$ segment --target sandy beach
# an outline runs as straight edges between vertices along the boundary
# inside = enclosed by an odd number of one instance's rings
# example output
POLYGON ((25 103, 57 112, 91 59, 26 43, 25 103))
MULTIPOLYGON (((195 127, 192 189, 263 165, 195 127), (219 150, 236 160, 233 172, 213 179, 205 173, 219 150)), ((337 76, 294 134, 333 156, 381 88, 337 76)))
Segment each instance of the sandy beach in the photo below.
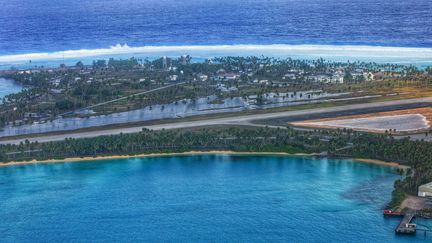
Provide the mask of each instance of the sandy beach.
POLYGON ((385 166, 393 167, 402 169, 406 169, 410 168, 410 167, 406 165, 402 165, 396 162, 389 162, 373 159, 369 159, 355 158, 352 160, 363 163, 375 164, 385 166))
MULTIPOLYGON (((19 165, 41 164, 52 163, 63 163, 84 162, 101 161, 119 159, 154 157, 174 156, 193 155, 248 155, 267 155, 288 156, 292 156, 305 157, 316 156, 320 154, 310 154, 300 153, 292 154, 281 152, 245 152, 223 151, 188 151, 190 152, 174 153, 155 153, 149 154, 127 155, 106 156, 86 157, 76 157, 61 159, 43 160, 37 161, 39 160, 23 161, 13 161, 4 163, 0 163, 0 167, 19 165)), ((365 159, 353 158, 354 161, 364 163, 374 164, 391 167, 405 169, 409 168, 409 166, 401 165, 395 162, 387 162, 378 160, 370 159, 365 159)))
POLYGON ((19 161, 13 161, 4 163, 0 163, 0 167, 5 166, 21 165, 32 164, 55 163, 83 162, 86 162, 102 160, 125 159, 132 158, 157 157, 170 156, 195 155, 209 155, 213 154, 228 155, 270 155, 293 156, 313 156, 316 154, 292 154, 280 152, 273 152, 275 153, 267 152, 245 152, 223 151, 205 151, 207 152, 199 151, 188 151, 190 152, 172 153, 154 153, 148 154, 126 155, 100 156, 92 157, 74 157, 62 159, 43 160, 19 161))

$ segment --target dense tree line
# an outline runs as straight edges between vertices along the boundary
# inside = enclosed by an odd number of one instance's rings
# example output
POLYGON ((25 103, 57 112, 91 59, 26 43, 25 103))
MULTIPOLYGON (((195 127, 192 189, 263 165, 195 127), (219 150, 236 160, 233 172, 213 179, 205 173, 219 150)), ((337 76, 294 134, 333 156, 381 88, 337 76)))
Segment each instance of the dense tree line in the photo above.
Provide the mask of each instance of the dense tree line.
POLYGON ((418 186, 432 181, 432 143, 424 141, 412 141, 408 138, 402 139, 396 139, 389 134, 378 135, 362 133, 344 129, 335 131, 324 130, 306 131, 295 130, 290 128, 285 129, 277 128, 219 127, 215 128, 204 128, 156 131, 144 130, 138 133, 114 135, 80 139, 68 139, 62 141, 43 143, 33 143, 27 142, 16 145, 0 145, 0 162, 16 161, 57 159, 73 157, 120 155, 130 155, 146 153, 160 153, 194 151, 227 150, 242 152, 276 152, 299 153, 325 153, 336 156, 376 159, 401 163, 411 167, 405 174, 405 179, 395 181, 394 199, 391 205, 398 205, 406 193, 416 193, 418 186))
POLYGON ((41 160, 45 159, 71 157, 92 156, 124 154, 156 153, 167 152, 180 152, 194 150, 221 150, 244 151, 293 152, 291 153, 303 152, 312 153, 327 149, 330 144, 326 141, 321 141, 318 136, 310 132, 301 132, 291 129, 275 129, 261 128, 257 129, 237 128, 205 128, 193 130, 171 130, 155 131, 143 130, 142 132, 134 134, 124 134, 81 139, 68 139, 64 141, 44 143, 23 143, 19 145, 1 145, 0 149, 2 156, 4 162, 11 160, 19 161, 21 160, 36 159, 41 160))
POLYGON ((424 141, 412 141, 408 138, 398 140, 388 135, 382 136, 363 135, 356 138, 353 142, 355 144, 350 151, 347 152, 348 155, 356 157, 380 159, 381 160, 399 162, 399 163, 409 165, 411 168, 406 172, 406 176, 401 180, 397 180, 394 185, 395 189, 393 192, 393 199, 389 206, 394 207, 399 205, 405 197, 406 193, 416 195, 419 186, 426 183, 432 182, 432 143, 424 141))

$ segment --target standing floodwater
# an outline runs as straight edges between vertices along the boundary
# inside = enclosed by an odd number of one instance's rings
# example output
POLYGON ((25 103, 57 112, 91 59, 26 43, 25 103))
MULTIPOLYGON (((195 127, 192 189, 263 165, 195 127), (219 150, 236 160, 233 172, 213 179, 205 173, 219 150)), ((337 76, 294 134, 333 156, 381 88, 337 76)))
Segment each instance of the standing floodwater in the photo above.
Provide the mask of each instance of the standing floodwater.
POLYGON ((198 241, 247 242, 255 241, 270 242, 278 241, 293 242, 359 242, 402 242, 425 239, 422 234, 409 238, 395 236, 394 231, 399 219, 385 219, 382 215, 382 210, 390 198, 393 183, 398 177, 391 168, 354 162, 350 160, 339 160, 270 156, 197 155, 193 156, 160 157, 91 162, 14 166, 0 168, 0 240, 9 242, 26 241, 39 241, 48 242, 78 239, 105 241, 129 241, 156 242, 173 241, 194 242, 198 241))
POLYGON ((7 95, 20 92, 22 90, 22 86, 21 86, 12 80, 4 79, 5 78, 0 78, 0 102, 1 104, 1 99, 7 95))

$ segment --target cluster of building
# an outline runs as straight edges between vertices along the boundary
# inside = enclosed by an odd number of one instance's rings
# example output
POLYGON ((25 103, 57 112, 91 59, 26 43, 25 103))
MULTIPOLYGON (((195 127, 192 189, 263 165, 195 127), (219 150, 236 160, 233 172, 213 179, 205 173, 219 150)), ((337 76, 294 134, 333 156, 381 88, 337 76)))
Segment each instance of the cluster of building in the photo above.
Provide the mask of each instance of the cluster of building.
MULTIPOLYGON (((266 85, 281 82, 300 81, 304 81, 320 83, 342 84, 348 81, 378 81, 393 78, 399 78, 403 77, 403 74, 398 72, 385 72, 381 71, 377 72, 362 69, 358 69, 347 71, 343 68, 339 68, 334 70, 329 70, 325 72, 308 73, 303 70, 297 69, 289 69, 284 76, 282 76, 280 80, 258 79, 252 70, 232 72, 227 72, 223 69, 221 69, 214 74, 210 79, 217 81, 228 81, 239 80, 243 76, 245 77, 253 83, 264 84, 266 85)), ((209 78, 206 74, 204 81, 209 78)))
POLYGON ((345 82, 347 78, 353 80, 370 81, 375 80, 375 74, 369 71, 361 69, 357 69, 351 72, 347 71, 342 68, 333 70, 329 70, 325 72, 317 73, 311 73, 307 74, 302 70, 290 70, 284 75, 283 80, 302 80, 315 82, 320 83, 329 83, 340 84, 345 82))

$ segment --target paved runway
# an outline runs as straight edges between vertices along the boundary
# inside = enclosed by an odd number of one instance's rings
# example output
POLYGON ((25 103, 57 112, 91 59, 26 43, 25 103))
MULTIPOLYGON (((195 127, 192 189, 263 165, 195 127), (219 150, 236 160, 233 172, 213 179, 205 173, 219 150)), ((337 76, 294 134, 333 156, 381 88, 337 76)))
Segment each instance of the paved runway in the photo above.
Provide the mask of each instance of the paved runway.
MULTIPOLYGON (((102 130, 81 132, 73 132, 65 134, 49 135, 49 134, 31 138, 27 138, 31 143, 36 141, 40 142, 59 141, 68 138, 86 138, 104 135, 110 135, 124 133, 134 133, 139 132, 144 128, 155 130, 168 129, 186 128, 217 125, 252 125, 252 121, 268 119, 300 116, 323 113, 364 109, 398 105, 406 105, 418 103, 425 103, 432 102, 432 97, 425 98, 421 98, 371 103, 356 104, 324 108, 278 112, 259 114, 247 115, 243 115, 221 118, 213 118, 204 120, 192 121, 182 121, 164 124, 143 126, 134 126, 123 128, 110 128, 102 130)), ((21 142, 26 140, 26 138, 19 138, 0 141, 0 144, 18 144, 21 142)))

